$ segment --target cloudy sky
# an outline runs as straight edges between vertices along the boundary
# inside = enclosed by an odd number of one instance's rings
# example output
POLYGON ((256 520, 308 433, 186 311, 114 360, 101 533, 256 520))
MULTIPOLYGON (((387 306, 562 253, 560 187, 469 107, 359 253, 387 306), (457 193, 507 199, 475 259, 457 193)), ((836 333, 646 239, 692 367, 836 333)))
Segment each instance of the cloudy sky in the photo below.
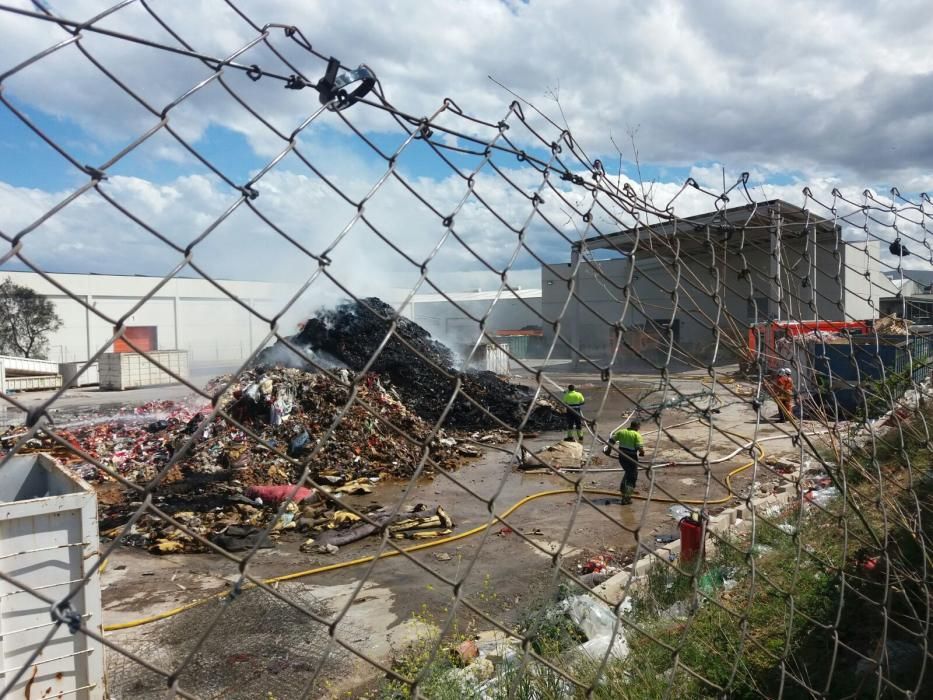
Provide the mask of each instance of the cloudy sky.
MULTIPOLYGON (((603 162, 608 173, 684 216, 712 209, 712 197, 682 184, 690 177, 711 191, 749 171, 749 190, 756 199, 780 197, 802 205, 804 185, 827 203, 836 187, 857 204, 869 187, 885 202, 893 185, 910 200, 933 190, 933 18, 927 2, 813 2, 514 0, 287 1, 155 0, 131 4, 93 23, 101 29, 221 58, 286 76, 296 70, 316 81, 326 64, 275 27, 263 44, 256 28, 271 23, 297 26, 316 51, 350 66, 368 65, 393 107, 415 118, 437 114, 433 136, 446 160, 422 141, 412 141, 388 111, 365 104, 322 114, 315 90, 285 90, 281 81, 226 68, 221 80, 199 59, 86 30, 74 41, 23 67, 21 63, 71 38, 58 24, 0 10, 0 234, 22 241, 22 255, 45 270, 167 274, 190 245, 194 262, 211 276, 306 281, 318 266, 310 254, 327 254, 330 273, 356 295, 416 284, 425 261, 431 279, 446 289, 489 284, 496 272, 509 267, 513 284, 535 285, 537 262, 566 260, 569 242, 592 232, 579 214, 593 204, 587 192, 501 150, 486 160, 472 139, 523 150, 554 168, 589 174, 568 147, 555 156, 546 145, 568 127, 578 152, 603 162), (255 182, 256 200, 237 206, 241 187, 279 157, 297 129, 296 146, 255 182), (106 171, 101 187, 70 199, 90 178, 69 160, 106 171), (68 156, 57 152, 16 116, 14 108, 68 156), (521 116, 508 109, 516 94, 524 99, 521 116), (490 123, 508 122, 505 133, 459 114, 490 123), (550 125, 531 104, 559 125, 550 125), (534 192, 544 201, 535 211, 534 192)), ((106 10, 113 0, 61 0, 45 5, 56 15, 82 23, 106 10)), ((593 222, 607 232, 626 218, 603 197, 593 222)), ((13 0, 12 6, 36 11, 31 3, 13 0)))

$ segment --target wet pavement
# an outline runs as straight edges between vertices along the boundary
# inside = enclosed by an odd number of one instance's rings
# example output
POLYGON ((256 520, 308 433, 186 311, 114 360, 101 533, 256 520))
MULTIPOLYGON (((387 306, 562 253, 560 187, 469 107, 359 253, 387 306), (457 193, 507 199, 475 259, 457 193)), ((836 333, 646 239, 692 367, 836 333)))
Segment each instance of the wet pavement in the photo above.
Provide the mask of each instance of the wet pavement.
MULTIPOLYGON (((667 466, 639 476, 639 495, 653 497, 622 507, 611 494, 594 494, 589 504, 572 492, 531 499, 505 518, 473 536, 421 550, 407 557, 397 556, 299 579, 299 584, 282 583, 277 591, 287 597, 294 586, 298 606, 307 594, 326 602, 330 618, 341 617, 335 633, 381 662, 388 662, 393 648, 411 635, 414 614, 442 623, 455 600, 453 582, 461 582, 460 600, 506 625, 514 625, 525 609, 566 575, 553 564, 575 573, 575 560, 592 553, 632 550, 640 540, 645 546, 656 547, 655 537, 676 534, 676 524, 662 499, 717 499, 728 495, 721 483, 729 472, 749 461, 747 450, 726 461, 708 466, 667 466)), ((490 513, 500 514, 523 499, 543 491, 581 488, 618 492, 619 472, 585 472, 572 474, 522 473, 516 469, 515 444, 486 449, 482 457, 450 474, 441 473, 416 483, 384 483, 372 494, 344 498, 358 508, 375 502, 383 506, 442 505, 456 522, 455 535, 490 522, 490 513)), ((103 576, 105 625, 144 617, 229 588, 238 577, 239 563, 212 554, 155 556, 122 548, 113 555, 103 576)), ((755 415, 745 402, 724 402, 714 423, 743 437, 711 434, 708 426, 698 421, 691 411, 668 409, 662 415, 670 434, 659 437, 644 429, 649 459, 657 465, 708 452, 711 459, 731 452, 746 438, 779 435, 780 426, 756 425, 755 415)), ((304 554, 297 550, 304 538, 297 534, 283 539, 277 549, 257 551, 248 564, 251 574, 265 579, 378 554, 380 541, 371 538, 343 547, 334 555, 304 554)), ((640 378, 590 405, 601 406, 599 425, 604 436, 631 407, 630 397, 639 398, 653 383, 640 378)), ((348 689, 382 675, 374 667, 358 658, 332 683, 348 689)), ((139 645, 153 627, 146 626, 108 634, 115 643, 139 645)), ((596 453, 589 465, 595 469, 618 468, 616 461, 602 455, 590 435, 583 445, 596 453)), ((769 476, 760 468, 747 470, 733 478, 733 490, 747 489, 753 477, 769 476)), ((769 455, 796 453, 788 438, 763 443, 769 455)), ((525 443, 533 451, 562 438, 562 433, 543 433, 525 443)), ((600 384, 595 377, 577 379, 588 397, 598 397, 600 384)), ((678 381, 678 388, 687 394, 704 390, 701 380, 678 381)), ((460 619, 474 619, 482 630, 491 626, 460 603, 460 619)))

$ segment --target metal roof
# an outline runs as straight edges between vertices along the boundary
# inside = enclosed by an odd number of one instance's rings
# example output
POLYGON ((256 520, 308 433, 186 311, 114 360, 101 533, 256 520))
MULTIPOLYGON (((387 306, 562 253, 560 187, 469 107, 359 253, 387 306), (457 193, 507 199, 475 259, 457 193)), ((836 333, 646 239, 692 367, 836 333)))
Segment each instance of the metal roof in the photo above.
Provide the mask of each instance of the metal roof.
POLYGON ((738 233, 742 235, 745 243, 768 244, 776 222, 781 221, 782 238, 799 237, 813 233, 814 227, 819 235, 835 237, 842 230, 840 226, 803 208, 780 199, 748 204, 644 226, 640 226, 588 238, 572 246, 576 249, 585 248, 589 250, 605 248, 613 248, 625 252, 630 252, 638 240, 640 251, 656 237, 676 237, 682 246, 686 244, 706 245, 708 229, 715 232, 719 242, 729 240, 738 233))
POLYGON ((900 282, 902 273, 904 281, 912 281, 922 285, 933 285, 933 270, 906 269, 900 270, 887 270, 882 273, 894 282, 900 282))

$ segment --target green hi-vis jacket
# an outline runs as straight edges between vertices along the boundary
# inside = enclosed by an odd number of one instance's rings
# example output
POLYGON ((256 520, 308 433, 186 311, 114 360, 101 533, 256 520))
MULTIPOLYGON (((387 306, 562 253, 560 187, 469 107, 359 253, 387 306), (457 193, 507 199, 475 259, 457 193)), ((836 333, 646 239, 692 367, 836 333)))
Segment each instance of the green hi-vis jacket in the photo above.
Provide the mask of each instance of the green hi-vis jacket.
POLYGON ((644 444, 642 436, 638 431, 630 429, 622 429, 615 432, 612 436, 612 440, 619 443, 619 446, 623 449, 634 451, 641 449, 644 444))
POLYGON ((565 393, 562 400, 565 405, 574 407, 583 405, 585 402, 584 396, 579 391, 573 390, 575 391, 569 391, 565 393))

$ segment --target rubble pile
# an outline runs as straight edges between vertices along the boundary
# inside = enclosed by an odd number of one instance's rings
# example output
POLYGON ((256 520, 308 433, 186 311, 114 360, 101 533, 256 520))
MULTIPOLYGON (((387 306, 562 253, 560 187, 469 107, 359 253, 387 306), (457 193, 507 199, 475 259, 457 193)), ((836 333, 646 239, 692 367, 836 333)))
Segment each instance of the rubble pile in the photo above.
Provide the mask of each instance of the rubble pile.
MULTIPOLYGON (((378 298, 343 303, 333 310, 324 310, 306 322, 301 332, 289 340, 293 345, 307 349, 317 357, 328 358, 332 367, 333 359, 354 371, 368 370, 387 380, 409 408, 426 420, 434 422, 441 417, 456 387, 456 375, 460 378, 462 390, 487 411, 507 425, 516 427, 522 423, 530 404, 534 405, 526 427, 536 430, 560 428, 563 421, 559 406, 548 398, 536 398, 528 387, 512 383, 488 371, 470 370, 461 373, 457 368, 454 355, 447 347, 432 338, 429 332, 409 319, 400 318, 391 336, 386 340, 392 326, 393 309, 378 298)), ((462 395, 458 395, 445 419, 445 427, 475 429, 495 425, 495 420, 462 395)), ((304 365, 301 359, 280 343, 259 354, 257 366, 304 365)))
MULTIPOLYGON (((209 405, 194 407, 169 401, 146 404, 105 421, 56 428, 57 434, 131 481, 143 486, 155 477, 193 435, 193 445, 163 479, 164 484, 186 481, 199 474, 234 478, 244 485, 293 483, 302 470, 261 442, 298 460, 310 453, 335 421, 350 395, 348 387, 322 374, 314 374, 293 369, 275 369, 264 372, 250 370, 237 377, 219 400, 221 408, 245 429, 220 417, 208 422, 209 405), (258 435, 262 442, 251 437, 246 430, 258 435)), ((411 477, 421 458, 421 444, 429 441, 431 426, 384 388, 375 376, 367 376, 357 389, 357 400, 341 417, 334 431, 311 461, 311 476, 336 483, 364 477, 411 477), (411 437, 410 441, 389 426, 389 422, 411 437)), ((458 442, 440 433, 430 440, 430 457, 444 467, 455 467, 459 457, 458 442)), ((57 447, 48 437, 32 439, 20 452, 51 452, 67 463, 81 462, 79 456, 57 447)), ((100 470, 87 466, 76 471, 91 480, 107 478, 100 470)), ((207 389, 212 392, 232 380, 229 376, 215 379, 207 389)), ((13 447, 15 432, 3 438, 3 447, 13 447)))
MULTIPOLYGON (((304 469, 287 458, 309 463, 310 476, 335 497, 373 492, 373 484, 388 477, 411 478, 422 459, 422 445, 427 445, 431 460, 445 468, 455 468, 464 457, 475 456, 478 451, 441 431, 431 436, 431 425, 409 409, 373 375, 366 375, 356 388, 356 401, 341 415, 350 397, 350 387, 325 375, 285 368, 247 371, 235 378, 220 377, 207 388, 214 394, 230 383, 217 400, 222 410, 234 420, 210 419, 211 405, 194 406, 168 401, 154 402, 102 419, 54 428, 59 436, 133 483, 144 487, 162 472, 179 450, 187 449, 163 477, 153 493, 154 504, 193 531, 235 550, 249 545, 276 516, 275 534, 297 528, 302 517, 304 530, 339 528, 351 522, 345 516, 335 515, 333 501, 305 486, 292 492, 304 469), (285 515, 279 517, 276 510, 287 500, 285 515), (403 432, 410 440, 389 426, 389 422, 403 432), (301 514, 313 505, 314 513, 301 514), (332 435, 324 437, 336 422, 332 435)), ((140 504, 137 495, 47 436, 31 439, 18 453, 49 452, 99 488, 101 532, 114 537, 140 504)), ((161 553, 202 550, 203 545, 165 521, 145 514, 133 526, 126 543, 161 553)), ((446 516, 429 518, 425 532, 440 533, 452 525, 446 516)), ((12 449, 24 431, 18 428, 0 436, 0 449, 12 449)), ((405 523, 393 523, 394 531, 405 532, 405 523)), ((496 434, 474 436, 494 441, 496 434)), ((434 466, 426 462, 424 472, 429 474, 434 466)))
POLYGON ((900 318, 895 314, 883 316, 874 322, 873 329, 878 335, 906 335, 910 332, 910 328, 914 323, 912 320, 900 318))
MULTIPOLYGON (((348 386, 325 375, 286 368, 264 370, 254 369, 243 373, 221 399, 221 407, 243 425, 257 430, 266 441, 283 449, 291 457, 299 458, 313 450, 326 432, 337 422, 331 437, 325 441, 311 463, 311 477, 347 480, 375 476, 411 477, 421 458, 421 444, 429 443, 430 458, 444 467, 456 466, 458 456, 457 443, 440 432, 431 438, 431 426, 382 385, 378 377, 368 374, 357 386, 357 399, 345 413, 338 415, 351 396, 348 386), (411 439, 406 439, 395 428, 411 439)), ((246 447, 248 453, 232 455, 232 466, 248 468, 259 459, 265 467, 277 463, 282 473, 261 473, 262 482, 291 483, 297 476, 281 456, 270 460, 267 449, 248 440, 243 445, 242 436, 234 435, 227 443, 235 450, 246 447)), ((220 377, 208 389, 229 381, 230 377, 220 377)))

